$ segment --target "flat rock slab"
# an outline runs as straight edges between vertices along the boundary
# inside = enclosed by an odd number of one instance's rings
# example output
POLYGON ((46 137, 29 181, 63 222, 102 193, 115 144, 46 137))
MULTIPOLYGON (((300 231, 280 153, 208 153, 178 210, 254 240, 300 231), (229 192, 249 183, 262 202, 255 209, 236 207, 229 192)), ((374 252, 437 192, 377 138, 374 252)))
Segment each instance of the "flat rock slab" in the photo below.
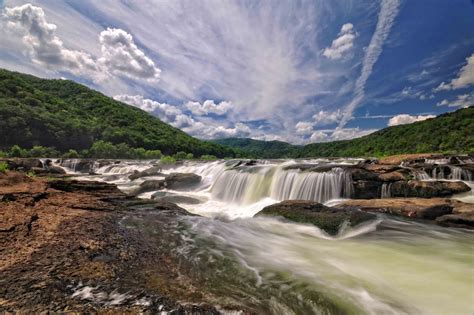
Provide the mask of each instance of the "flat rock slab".
POLYGON ((347 223, 351 226, 356 226, 367 221, 375 219, 375 215, 352 209, 337 209, 328 207, 316 202, 301 200, 289 200, 274 204, 266 207, 256 214, 256 216, 271 216, 282 217, 288 220, 300 223, 307 223, 312 224, 332 235, 336 235, 339 231, 343 224, 347 223))
POLYGON ((454 202, 449 199, 439 198, 424 199, 420 198, 388 198, 384 199, 368 199, 348 200, 334 207, 341 209, 344 209, 348 207, 354 207, 363 211, 374 212, 378 212, 407 217, 432 220, 444 215, 451 214, 456 207, 461 207, 468 208, 469 206, 460 202, 454 202))

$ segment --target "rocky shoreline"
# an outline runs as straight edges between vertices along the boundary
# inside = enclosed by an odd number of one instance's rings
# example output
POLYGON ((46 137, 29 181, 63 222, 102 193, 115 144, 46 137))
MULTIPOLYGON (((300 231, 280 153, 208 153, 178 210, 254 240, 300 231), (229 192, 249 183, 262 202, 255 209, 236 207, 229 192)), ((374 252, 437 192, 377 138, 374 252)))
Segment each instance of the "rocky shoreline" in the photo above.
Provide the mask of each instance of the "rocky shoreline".
MULTIPOLYGON (((178 271, 178 262, 166 251, 154 246, 139 230, 125 228, 119 223, 130 212, 137 214, 153 211, 160 213, 157 224, 164 224, 177 216, 188 215, 187 211, 171 203, 135 199, 122 193, 115 185, 98 182, 86 182, 64 179, 32 178, 20 172, 11 171, 0 175, 0 249, 0 312, 38 313, 47 311, 55 313, 101 313, 105 314, 126 313, 158 313, 162 311, 172 314, 219 314, 218 309, 207 302, 206 293, 201 291, 199 283, 178 271)), ((235 309, 230 304, 219 309, 235 309)), ((164 238, 168 235, 157 235, 164 238)))
MULTIPOLYGON (((158 197, 152 200, 137 199, 134 194, 170 187, 179 190, 185 190, 199 183, 202 179, 199 175, 184 173, 168 173, 163 180, 146 180, 146 177, 161 174, 161 166, 152 166, 147 170, 129 175, 136 179, 144 176, 145 180, 135 191, 128 195, 119 190, 116 185, 99 182, 73 180, 61 168, 37 159, 6 160, 11 170, 0 175, 0 312, 40 313, 45 311, 75 313, 158 313, 163 311, 172 314, 220 314, 223 310, 238 311, 242 314, 254 314, 255 310, 242 308, 231 303, 216 303, 219 299, 203 286, 200 279, 193 277, 192 266, 185 266, 170 253, 179 240, 170 227, 183 216, 193 215, 170 201, 183 200, 176 196, 158 197), (153 233, 142 233, 141 228, 133 228, 133 221, 126 219, 131 216, 154 223, 153 233)), ((459 166, 455 168, 446 164, 426 163, 427 157, 412 157, 400 159, 392 158, 385 161, 365 161, 353 166, 340 165, 351 177, 352 185, 351 198, 330 208, 311 201, 289 200, 266 207, 256 215, 282 217, 287 220, 316 225, 331 235, 337 235, 342 226, 356 226, 375 219, 378 213, 419 220, 453 228, 474 229, 474 204, 464 203, 447 197, 472 189, 462 181, 420 180, 417 176, 422 172, 449 176, 455 170, 464 172, 455 176, 473 178, 473 165, 451 157, 449 162, 459 166), (383 192, 390 184, 390 190, 383 192)), ((307 164, 295 164, 287 167, 305 172, 323 172, 336 166, 332 163, 326 167, 307 164)), ((86 174, 93 172, 92 164, 98 161, 77 161, 77 167, 86 174)), ((232 166, 236 168, 257 164, 253 160, 232 166)), ((105 165, 114 161, 101 161, 105 165)))

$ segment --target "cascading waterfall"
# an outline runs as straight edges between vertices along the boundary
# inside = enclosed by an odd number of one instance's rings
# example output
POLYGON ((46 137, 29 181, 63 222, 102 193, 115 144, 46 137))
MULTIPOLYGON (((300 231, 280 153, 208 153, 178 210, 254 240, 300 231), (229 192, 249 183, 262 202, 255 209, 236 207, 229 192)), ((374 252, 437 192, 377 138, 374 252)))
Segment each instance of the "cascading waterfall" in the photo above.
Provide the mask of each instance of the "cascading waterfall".
POLYGON ((461 180, 472 181, 472 175, 469 171, 458 166, 448 165, 444 165, 446 166, 442 166, 433 168, 431 176, 434 179, 442 179, 457 180, 461 180), (446 175, 445 168, 449 168, 449 173, 447 174, 446 175))
POLYGON ((78 163, 82 160, 78 159, 64 159, 60 161, 59 166, 60 166, 67 169, 73 171, 71 172, 75 172, 78 170, 76 170, 78 163))
POLYGON ((381 190, 381 197, 382 199, 387 198, 391 198, 391 189, 392 183, 386 184, 388 183, 383 183, 381 190))
POLYGON ((212 196, 216 199, 234 203, 247 204, 252 203, 264 198, 269 197, 278 200, 287 200, 291 199, 308 200, 312 200, 322 202, 343 197, 347 198, 351 195, 352 189, 352 184, 350 174, 341 168, 334 168, 330 171, 326 172, 305 172, 298 170, 287 170, 278 166, 259 166, 243 169, 225 171, 216 179, 212 189, 212 196))

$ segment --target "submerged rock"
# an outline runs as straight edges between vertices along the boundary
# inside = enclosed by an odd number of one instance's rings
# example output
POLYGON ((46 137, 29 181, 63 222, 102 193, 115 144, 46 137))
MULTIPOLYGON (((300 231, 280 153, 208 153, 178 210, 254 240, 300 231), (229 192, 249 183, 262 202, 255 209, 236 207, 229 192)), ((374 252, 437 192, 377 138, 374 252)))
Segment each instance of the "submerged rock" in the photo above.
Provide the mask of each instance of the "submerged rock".
POLYGON ((441 216, 436 219, 436 223, 442 226, 449 227, 463 228, 470 229, 474 229, 474 211, 470 213, 466 213, 450 214, 441 216))
POLYGON ((204 202, 202 200, 193 197, 187 196, 173 195, 169 195, 167 196, 162 196, 154 197, 153 195, 153 199, 156 200, 167 202, 175 203, 188 204, 199 204, 204 202))
POLYGON ((351 209, 337 209, 328 207, 314 201, 294 200, 289 200, 274 204, 266 207, 256 214, 256 216, 280 216, 291 221, 302 223, 309 223, 314 225, 332 235, 336 235, 343 224, 347 222, 351 226, 356 226, 367 221, 375 219, 377 217, 373 214, 351 209))

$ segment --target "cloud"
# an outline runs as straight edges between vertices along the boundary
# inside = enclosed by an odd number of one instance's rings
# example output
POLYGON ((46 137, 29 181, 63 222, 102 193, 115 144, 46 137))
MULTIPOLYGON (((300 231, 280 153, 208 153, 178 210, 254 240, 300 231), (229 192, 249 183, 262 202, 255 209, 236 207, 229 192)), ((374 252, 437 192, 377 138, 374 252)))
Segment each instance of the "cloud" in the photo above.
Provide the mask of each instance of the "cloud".
POLYGON ((322 110, 313 115, 314 123, 317 126, 325 126, 333 124, 338 122, 343 118, 344 114, 341 110, 339 110, 332 112, 322 110))
POLYGON ((309 141, 310 143, 323 142, 327 142, 328 140, 328 134, 324 132, 320 131, 315 131, 317 132, 312 133, 311 138, 310 136, 309 141))
POLYGON ((405 124, 410 124, 419 121, 421 121, 437 117, 434 115, 422 115, 414 116, 406 114, 400 114, 389 119, 388 124, 388 126, 395 126, 405 124))
POLYGON ((467 64, 462 67, 458 73, 458 77, 452 80, 448 83, 442 82, 434 91, 450 90, 464 88, 474 84, 474 53, 470 57, 466 58, 467 64))
POLYGON ((353 47, 353 43, 356 36, 354 29, 353 24, 347 23, 342 26, 337 38, 333 40, 331 46, 326 48, 323 53, 324 56, 330 59, 335 60, 341 59, 343 56, 348 54, 353 47))
POLYGON ((157 80, 159 79, 161 70, 156 67, 153 61, 149 58, 138 48, 134 42, 133 37, 122 29, 108 28, 106 30, 101 32, 99 38, 101 46, 102 57, 97 61, 104 65, 111 72, 115 74, 124 75, 129 77, 138 79, 157 80))
POLYGON ((295 127, 297 134, 302 135, 308 135, 313 133, 313 123, 309 122, 298 122, 295 126, 295 127))
POLYGON ((176 106, 165 103, 161 103, 150 99, 147 99, 140 95, 115 95, 114 99, 144 110, 177 128, 179 128, 191 135, 203 139, 210 139, 232 137, 248 137, 252 132, 251 128, 247 125, 241 122, 237 122, 226 127, 219 122, 210 120, 205 122, 199 121, 192 117, 183 113, 181 109, 176 106))
POLYGON ((17 31, 23 34, 23 43, 28 47, 30 56, 34 62, 54 69, 67 70, 78 75, 97 71, 97 66, 95 60, 86 52, 76 50, 72 50, 65 48, 63 42, 56 34, 56 25, 47 23, 43 9, 29 4, 24 5, 11 8, 5 8, 5 16, 8 21, 8 27, 12 30, 17 31))
POLYGON ((158 80, 160 73, 160 69, 156 68, 152 60, 147 57, 135 44, 131 35, 120 29, 108 29, 100 33, 99 40, 101 44, 101 56, 97 59, 83 51, 66 48, 60 37, 56 35, 57 25, 47 22, 44 11, 41 7, 26 4, 24 5, 5 9, 5 16, 8 22, 8 28, 14 32, 18 32, 23 35, 23 43, 28 47, 30 57, 34 62, 52 70, 67 71, 79 76, 89 76, 96 80, 103 80, 112 74, 121 75, 136 79, 158 80))
POLYGON ((343 117, 339 124, 339 127, 343 127, 352 117, 353 112, 361 103, 365 96, 365 85, 373 70, 374 66, 382 52, 384 43, 388 36, 399 10, 400 0, 382 0, 381 7, 378 18, 376 29, 367 48, 362 64, 362 68, 361 73, 355 84, 354 95, 353 99, 345 108, 343 117))
POLYGON ((345 140, 362 137, 378 130, 376 129, 361 129, 358 127, 354 128, 336 128, 332 133, 330 137, 330 141, 345 140))
POLYGON ((203 103, 195 102, 187 102, 186 107, 195 115, 201 116, 203 115, 207 115, 211 113, 218 115, 222 115, 226 114, 230 109, 231 111, 232 106, 231 102, 223 101, 218 104, 217 104, 212 100, 207 100, 203 103))
POLYGON ((472 93, 468 94, 458 95, 455 100, 449 102, 446 98, 442 101, 437 103, 437 106, 459 107, 465 107, 474 106, 474 93, 472 93))

